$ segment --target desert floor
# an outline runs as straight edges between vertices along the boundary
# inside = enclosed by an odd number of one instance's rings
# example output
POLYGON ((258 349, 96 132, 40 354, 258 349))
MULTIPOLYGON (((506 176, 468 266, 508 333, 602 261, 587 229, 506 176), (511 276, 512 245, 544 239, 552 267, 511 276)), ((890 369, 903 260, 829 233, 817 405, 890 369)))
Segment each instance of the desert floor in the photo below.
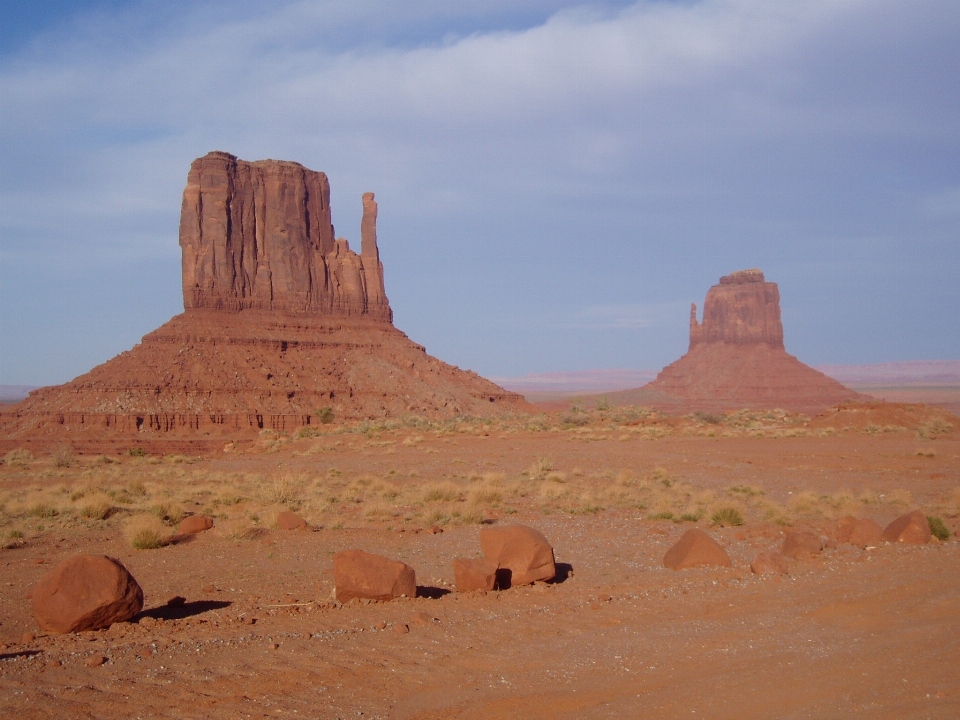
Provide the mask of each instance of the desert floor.
POLYGON ((773 413, 666 420, 638 412, 593 412, 491 422, 361 423, 284 437, 269 433, 228 445, 208 456, 145 454, 78 455, 61 445, 46 452, 8 452, 0 477, 0 709, 5 717, 609 718, 614 717, 755 718, 960 718, 960 512, 960 428, 907 413, 866 422, 837 415, 830 426, 773 413), (28 591, 52 565, 79 551, 119 557, 144 588, 145 611, 131 622, 77 635, 44 635, 33 622, 28 591), (481 594, 455 592, 452 559, 478 556, 482 523, 532 524, 551 539, 561 571, 556 582, 481 594), (883 525, 915 507, 943 520, 952 535, 922 546, 884 544, 866 549, 830 542, 820 556, 793 562, 788 576, 754 575, 748 564, 761 550, 776 549, 789 529, 812 529, 828 539, 839 516, 871 517, 883 525), (416 568, 419 597, 383 603, 334 602, 331 554, 354 547, 404 560, 416 568), (728 549, 734 567, 670 571, 660 564, 666 550, 693 525, 706 530, 728 549), (175 536, 176 520, 193 511, 214 516, 214 529, 188 538, 175 536), (310 531, 279 531, 271 519, 286 506, 312 523, 310 531), (723 509, 736 509, 744 524, 724 526, 711 521, 723 509), (155 534, 165 543, 154 549, 135 549, 130 541, 155 534), (165 601, 179 594, 187 603, 176 608, 165 601), (91 655, 107 658, 99 667, 87 666, 91 655))

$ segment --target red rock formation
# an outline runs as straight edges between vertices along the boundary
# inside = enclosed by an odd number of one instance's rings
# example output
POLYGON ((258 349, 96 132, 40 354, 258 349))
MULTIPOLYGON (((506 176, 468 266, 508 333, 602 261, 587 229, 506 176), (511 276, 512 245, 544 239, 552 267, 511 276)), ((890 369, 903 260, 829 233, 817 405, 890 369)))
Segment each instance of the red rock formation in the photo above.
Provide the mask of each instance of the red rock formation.
POLYGON ((355 598, 385 601, 404 596, 411 598, 416 597, 416 583, 415 570, 410 566, 400 561, 357 550, 349 550, 334 554, 333 561, 336 597, 338 602, 345 603, 355 598))
POLYGON ((550 580, 557 576, 553 549, 543 534, 531 527, 520 524, 502 526, 486 527, 480 530, 480 543, 485 558, 496 564, 498 570, 510 570, 509 583, 504 576, 503 585, 507 587, 550 580))
POLYGON ((760 270, 753 269, 736 272, 724 277, 707 292, 702 322, 697 321, 695 304, 691 309, 689 350, 682 358, 664 368, 655 380, 641 388, 608 394, 609 400, 617 404, 647 405, 674 412, 689 412, 695 410, 718 411, 748 408, 761 409, 782 409, 813 414, 849 399, 860 399, 864 397, 801 362, 785 351, 778 290, 775 283, 766 282, 760 270))
POLYGON ((323 173, 308 170, 298 163, 273 160, 246 162, 224 152, 212 152, 192 163, 183 197, 180 228, 184 308, 253 309, 369 316, 389 323, 393 317, 384 291, 383 276, 376 243, 376 205, 371 192, 363 196, 362 255, 351 252, 347 240, 335 239, 331 219, 329 182, 323 173))
POLYGON ((409 413, 432 417, 496 414, 505 411, 530 409, 523 399, 476 375, 437 360, 393 326, 377 244, 377 207, 373 193, 364 193, 360 255, 350 250, 347 240, 333 238, 327 177, 295 163, 275 161, 244 162, 226 153, 213 152, 192 163, 183 197, 180 237, 183 259, 183 293, 185 312, 144 337, 140 344, 65 385, 41 389, 0 416, 0 427, 6 439, 69 434, 90 437, 107 431, 138 436, 142 441, 168 434, 197 437, 270 429, 287 431, 322 421, 404 415, 409 413))

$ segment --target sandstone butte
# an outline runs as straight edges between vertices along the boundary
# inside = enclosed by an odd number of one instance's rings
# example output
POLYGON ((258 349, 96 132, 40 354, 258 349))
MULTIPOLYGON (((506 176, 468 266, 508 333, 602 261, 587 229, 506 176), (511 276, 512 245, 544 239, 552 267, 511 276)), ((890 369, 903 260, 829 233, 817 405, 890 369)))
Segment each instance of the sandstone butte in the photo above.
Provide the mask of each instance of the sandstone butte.
POLYGON ((654 380, 640 388, 608 394, 611 403, 651 406, 674 414, 700 410, 709 412, 745 409, 780 409, 812 415, 845 401, 868 399, 803 363, 785 351, 778 286, 767 281, 759 269, 748 269, 725 276, 708 291, 704 305, 702 322, 698 322, 696 304, 691 307, 689 349, 680 359, 665 367, 654 380))
POLYGON ((143 338, 140 344, 64 385, 42 388, 0 416, 0 428, 6 437, 104 434, 104 430, 147 437, 230 435, 247 430, 290 430, 319 422, 331 411, 337 420, 387 417, 411 414, 440 419, 460 415, 484 416, 531 409, 519 394, 508 392, 472 372, 459 369, 433 357, 394 326, 377 245, 377 204, 372 193, 364 193, 359 254, 333 232, 328 177, 294 162, 267 160, 247 163, 225 152, 212 152, 192 162, 183 196, 179 236, 182 253, 183 312, 143 338))

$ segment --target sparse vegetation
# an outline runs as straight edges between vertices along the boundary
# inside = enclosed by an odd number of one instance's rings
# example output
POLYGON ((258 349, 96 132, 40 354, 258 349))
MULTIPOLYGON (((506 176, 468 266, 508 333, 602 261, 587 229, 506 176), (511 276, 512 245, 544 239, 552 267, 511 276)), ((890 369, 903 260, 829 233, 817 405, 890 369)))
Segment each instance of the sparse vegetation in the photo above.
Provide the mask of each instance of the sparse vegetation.
POLYGON ((711 515, 711 524, 717 526, 723 527, 740 526, 744 524, 744 521, 740 511, 732 507, 722 507, 711 515))
POLYGON ((950 537, 950 532, 941 517, 935 516, 927 516, 928 522, 933 536, 942 541, 947 541, 950 537))

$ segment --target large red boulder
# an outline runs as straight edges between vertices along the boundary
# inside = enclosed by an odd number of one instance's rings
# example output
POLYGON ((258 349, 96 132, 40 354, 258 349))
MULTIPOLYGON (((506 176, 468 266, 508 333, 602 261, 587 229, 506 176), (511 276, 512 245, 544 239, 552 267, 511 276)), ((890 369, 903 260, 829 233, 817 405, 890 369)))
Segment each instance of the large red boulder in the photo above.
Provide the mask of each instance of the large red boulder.
POLYGON ((881 526, 873 520, 867 519, 862 519, 857 522, 849 536, 848 542, 853 545, 861 548, 865 548, 869 546, 876 546, 881 542, 883 530, 881 526))
POLYGON ((788 565, 786 559, 778 552, 772 550, 768 550, 757 555, 751 563, 751 569, 754 574, 776 574, 780 575, 788 573, 788 565))
POLYGON ((667 568, 677 570, 706 565, 731 566, 731 561, 727 553, 712 537, 702 530, 694 528, 684 533, 680 540, 668 550, 663 559, 663 565, 667 568))
POLYGON ((919 509, 896 519, 883 530, 882 537, 883 541, 916 544, 923 544, 929 542, 932 535, 927 517, 919 509))
POLYGON ((76 555, 63 561, 43 577, 33 589, 31 595, 34 614, 40 628, 49 632, 64 633, 102 629, 114 623, 130 620, 143 608, 143 593, 141 587, 125 567, 117 559, 95 555, 76 555))
POLYGON ((497 564, 488 558, 474 559, 457 558, 453 562, 457 592, 468 592, 478 590, 492 591, 496 585, 497 564))
POLYGON ((203 514, 189 515, 181 521, 178 526, 178 532, 181 534, 197 534, 210 529, 214 526, 213 518, 203 514))
POLYGON ((402 562, 357 550, 335 553, 333 560, 336 594, 337 601, 344 603, 355 598, 385 601, 404 596, 412 598, 416 596, 416 580, 414 568, 402 562))
POLYGON ((545 581, 553 579, 556 575, 555 559, 553 549, 543 534, 528 526, 517 524, 500 527, 488 527, 480 530, 480 544, 485 558, 495 563, 500 570, 510 570, 509 585, 530 584, 537 581, 545 581))
POLYGON ((796 560, 813 556, 819 554, 823 548, 823 544, 819 536, 811 532, 803 531, 791 532, 786 535, 781 552, 784 556, 796 560))

